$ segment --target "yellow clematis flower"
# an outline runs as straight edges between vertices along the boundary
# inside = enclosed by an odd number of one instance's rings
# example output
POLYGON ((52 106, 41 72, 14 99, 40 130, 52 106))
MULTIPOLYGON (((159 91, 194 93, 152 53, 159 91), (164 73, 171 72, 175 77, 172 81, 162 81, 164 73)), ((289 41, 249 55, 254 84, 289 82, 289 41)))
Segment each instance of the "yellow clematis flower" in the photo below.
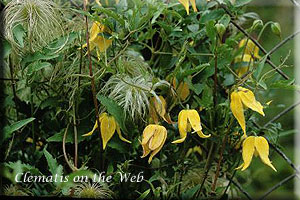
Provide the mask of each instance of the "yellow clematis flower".
MULTIPOLYGON (((103 145, 103 150, 105 149, 108 142, 112 137, 114 135, 115 131, 117 131, 119 138, 123 141, 128 143, 132 143, 131 142, 124 138, 121 133, 119 125, 113 116, 110 116, 106 113, 102 113, 99 117, 100 126, 101 134, 103 145)), ((84 136, 88 136, 92 135, 94 131, 98 128, 98 124, 97 119, 96 121, 92 130, 92 131, 89 132, 83 135, 84 136)))
MULTIPOLYGON (((258 59, 262 58, 259 55, 259 50, 258 46, 255 45, 252 40, 248 39, 242 39, 239 44, 239 48, 245 48, 241 55, 237 56, 235 59, 235 63, 243 62, 250 63, 251 63, 255 60, 253 59, 258 59)), ((246 73, 247 73, 249 69, 249 65, 245 66, 242 66, 237 69, 236 72, 239 77, 241 77, 246 73)))
POLYGON ((173 123, 170 117, 169 113, 167 113, 167 104, 163 96, 159 96, 157 99, 157 97, 153 97, 150 99, 149 114, 151 118, 152 121, 156 124, 158 124, 159 120, 159 116, 165 121, 170 124, 172 124, 173 123))
POLYGON ((159 125, 151 124, 144 129, 143 134, 142 140, 141 144, 143 149, 143 155, 140 157, 143 158, 145 157, 151 152, 148 162, 150 164, 154 156, 160 151, 166 140, 167 136, 167 131, 165 127, 159 125))
MULTIPOLYGON (((111 46, 112 42, 112 40, 106 39, 105 38, 103 35, 103 33, 111 33, 111 31, 106 27, 99 22, 95 21, 92 26, 90 30, 90 36, 89 43, 90 51, 92 51, 95 47, 96 49, 98 59, 100 59, 100 54, 105 51, 111 46)), ((83 48, 87 47, 87 44, 85 44, 81 47, 83 48)))
POLYGON ((178 126, 181 139, 176 140, 171 143, 181 143, 185 140, 187 136, 187 132, 190 132, 192 127, 193 131, 194 129, 193 133, 195 132, 202 138, 206 138, 210 137, 210 133, 209 135, 204 135, 202 131, 201 120, 200 122, 200 117, 197 111, 193 109, 189 110, 181 110, 178 116, 178 126))
POLYGON ((252 91, 248 89, 242 87, 238 87, 238 90, 231 93, 231 98, 230 107, 234 116, 238 121, 243 131, 245 136, 246 136, 246 126, 244 114, 244 107, 252 109, 252 110, 257 112, 263 116, 265 116, 264 112, 263 111, 263 106, 259 103, 261 102, 256 101, 255 97, 252 91))
POLYGON ((263 163, 267 165, 273 169, 275 171, 277 171, 273 165, 271 163, 268 156, 269 156, 269 145, 267 141, 264 137, 258 136, 250 136, 246 138, 243 143, 242 155, 244 163, 243 163, 237 168, 235 169, 240 169, 243 171, 248 168, 252 160, 253 155, 257 156, 258 155, 263 163))
POLYGON ((195 0, 178 0, 185 8, 188 15, 189 15, 189 2, 190 2, 195 13, 196 11, 197 13, 197 9, 195 0))

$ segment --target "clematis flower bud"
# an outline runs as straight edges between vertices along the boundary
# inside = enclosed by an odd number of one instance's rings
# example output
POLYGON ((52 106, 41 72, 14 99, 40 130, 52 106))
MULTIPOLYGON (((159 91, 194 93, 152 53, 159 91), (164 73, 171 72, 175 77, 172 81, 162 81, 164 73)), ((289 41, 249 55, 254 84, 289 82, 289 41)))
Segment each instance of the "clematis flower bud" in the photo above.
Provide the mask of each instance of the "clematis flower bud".
POLYGON ((271 29, 274 34, 280 37, 281 37, 281 27, 279 23, 275 22, 271 24, 271 29))

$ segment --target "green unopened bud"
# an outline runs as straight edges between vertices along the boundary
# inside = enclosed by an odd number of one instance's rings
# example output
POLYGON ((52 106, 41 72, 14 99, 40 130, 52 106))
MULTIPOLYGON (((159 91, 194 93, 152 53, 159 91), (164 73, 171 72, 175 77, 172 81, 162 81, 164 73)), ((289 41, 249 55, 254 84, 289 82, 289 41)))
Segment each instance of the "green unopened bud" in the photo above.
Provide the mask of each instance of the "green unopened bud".
POLYGON ((263 27, 263 21, 261 20, 255 20, 253 23, 252 27, 255 31, 255 29, 259 29, 263 27))
POLYGON ((271 24, 271 28, 273 33, 278 36, 281 37, 281 28, 279 23, 275 22, 271 24))
POLYGON ((218 33, 220 37, 222 37, 226 30, 225 26, 222 24, 216 24, 215 27, 217 31, 217 33, 218 33))

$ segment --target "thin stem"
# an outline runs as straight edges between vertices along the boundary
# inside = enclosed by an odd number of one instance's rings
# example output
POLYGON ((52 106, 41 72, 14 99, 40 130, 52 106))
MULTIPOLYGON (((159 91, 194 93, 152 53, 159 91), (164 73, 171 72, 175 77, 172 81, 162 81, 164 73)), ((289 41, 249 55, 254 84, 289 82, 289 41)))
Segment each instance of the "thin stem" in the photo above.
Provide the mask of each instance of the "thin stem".
POLYGON ((287 182, 295 177, 296 177, 297 174, 295 173, 287 177, 275 185, 266 192, 263 196, 258 199, 261 200, 265 199, 268 195, 281 186, 287 182))
POLYGON ((205 181, 208 175, 208 173, 210 169, 211 164, 213 160, 214 152, 215 148, 215 144, 212 142, 209 152, 206 162, 205 167, 205 173, 199 189, 195 194, 193 198, 194 199, 198 199, 200 194, 201 194, 202 189, 205 183, 205 181))
POLYGON ((75 108, 76 106, 74 102, 73 107, 73 116, 74 132, 74 165, 77 169, 78 159, 78 135, 77 128, 76 115, 75 108))
POLYGON ((247 191, 243 189, 241 185, 237 182, 236 183, 233 179, 232 182, 244 195, 248 198, 246 199, 252 200, 253 199, 247 191))
POLYGON ((259 41, 265 29, 269 24, 274 23, 270 21, 268 22, 264 25, 257 38, 257 41, 259 41))
MULTIPOLYGON (((229 182, 224 191, 222 196, 226 196, 224 195, 226 194, 228 189, 229 189, 230 186, 237 171, 238 170, 234 170, 233 174, 232 175, 229 179, 229 182)), ((241 161, 241 157, 240 155, 237 163, 239 166, 240 159, 241 161)))
POLYGON ((220 155, 216 171, 214 181, 212 185, 212 191, 214 192, 216 188, 217 182, 219 176, 221 164, 223 157, 224 150, 226 145, 227 137, 231 129, 231 127, 234 121, 234 118, 231 118, 230 123, 228 127, 222 142, 222 146, 220 151, 220 155))
MULTIPOLYGON (((34 112, 33 99, 33 95, 34 93, 32 91, 32 87, 30 87, 31 92, 30 99, 30 105, 31 113, 31 117, 34 117, 34 112)), ((31 122, 32 128, 31 130, 32 132, 33 148, 34 152, 35 150, 36 141, 35 138, 35 130, 34 121, 31 122)))
POLYGON ((284 110, 278 114, 264 125, 263 128, 265 128, 272 123, 277 120, 284 115, 295 108, 296 106, 300 105, 300 101, 299 101, 295 103, 284 110))
MULTIPOLYGON (((99 118, 98 107, 97 98, 96 100, 96 95, 95 80, 93 76, 92 64, 90 48, 89 43, 89 36, 88 23, 88 19, 86 15, 85 17, 86 35, 87 50, 89 65, 89 74, 92 78, 91 79, 91 86, 93 99, 95 110, 96 116, 96 120, 99 125, 100 125, 99 118)), ((102 146, 102 140, 100 140, 100 161, 101 159, 100 169, 104 168, 103 167, 102 152, 103 147, 102 146)), ((87 9, 87 4, 86 6, 87 1, 85 0, 83 0, 84 10, 86 13, 87 9)), ((98 130, 100 135, 100 138, 102 138, 101 135, 100 126, 98 126, 98 130)))
POLYGON ((10 60, 9 58, 8 63, 9 61, 10 75, 11 77, 10 78, 12 86, 12 88, 14 99, 15 107, 16 111, 17 121, 19 118, 19 114, 17 104, 17 97, 15 85, 16 85, 16 79, 14 79, 13 73, 14 69, 11 61, 10 60))
POLYGON ((294 38, 296 35, 300 34, 300 30, 298 30, 298 31, 294 33, 287 37, 275 46, 269 51, 267 55, 271 55, 272 54, 282 46, 290 40, 294 38))
POLYGON ((217 90, 218 80, 217 76, 218 70, 217 71, 218 63, 218 56, 217 49, 218 43, 218 39, 216 36, 216 44, 215 55, 214 57, 215 61, 214 70, 215 68, 214 77, 214 88, 213 93, 214 93, 213 97, 214 107, 216 107, 217 103, 217 90))
POLYGON ((68 130, 69 126, 69 124, 68 124, 64 133, 63 140, 63 145, 62 143, 63 147, 63 152, 65 160, 72 171, 77 171, 78 169, 71 164, 67 156, 66 151, 65 144, 68 130))

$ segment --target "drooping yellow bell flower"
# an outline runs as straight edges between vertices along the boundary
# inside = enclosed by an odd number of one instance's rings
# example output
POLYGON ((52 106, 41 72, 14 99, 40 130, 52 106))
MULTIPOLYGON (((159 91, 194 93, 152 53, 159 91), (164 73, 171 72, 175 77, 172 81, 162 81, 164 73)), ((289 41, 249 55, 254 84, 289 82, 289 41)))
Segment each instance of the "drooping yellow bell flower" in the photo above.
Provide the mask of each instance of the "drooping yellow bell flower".
MULTIPOLYGON (((259 55, 259 50, 258 46, 256 46, 252 40, 248 39, 242 39, 239 44, 239 48, 244 48, 244 49, 241 54, 235 58, 235 63, 245 62, 250 64, 255 60, 253 59, 257 59, 261 58, 259 55)), ((249 68, 249 64, 246 64, 246 66, 240 66, 236 71, 237 75, 240 77, 241 77, 246 73, 248 72, 249 68)))
POLYGON ((158 96, 160 97, 153 97, 150 99, 149 114, 154 123, 156 123, 156 125, 159 121, 159 116, 165 121, 170 124, 172 124, 173 123, 171 119, 169 114, 167 112, 167 104, 163 96, 158 96))
POLYGON ((189 2, 190 2, 195 13, 196 11, 197 13, 197 9, 195 0, 178 0, 185 8, 188 15, 189 15, 189 2))
POLYGON ((140 157, 142 158, 146 157, 151 151, 151 154, 149 158, 148 163, 151 163, 152 160, 155 155, 160 151, 166 140, 167 136, 167 132, 166 128, 160 125, 150 124, 144 129, 143 133, 142 140, 141 144, 143 149, 143 155, 140 157))
POLYGON ((248 89, 239 86, 237 90, 232 92, 231 94, 231 98, 230 107, 232 112, 234 116, 237 120, 241 127, 243 131, 244 135, 246 135, 246 126, 244 114, 244 107, 252 109, 252 110, 257 112, 262 115, 265 116, 265 115, 263 111, 263 106, 259 103, 261 102, 256 101, 255 97, 252 91, 248 89))
MULTIPOLYGON (((100 59, 100 54, 105 51, 111 46, 112 42, 112 40, 106 39, 103 35, 103 33, 111 33, 111 31, 106 27, 99 22, 95 21, 92 26, 90 30, 90 32, 89 47, 91 52, 95 47, 98 59, 100 59)), ((87 44, 85 44, 81 47, 83 48, 87 47, 87 44)))
MULTIPOLYGON (((103 150, 105 149, 108 142, 112 137, 114 135, 115 131, 117 131, 119 138, 123 141, 128 143, 132 143, 131 142, 124 138, 121 133, 119 125, 113 116, 109 116, 107 113, 103 113, 99 116, 99 120, 100 126, 101 134, 103 145, 103 150)), ((84 136, 88 136, 92 135, 94 131, 98 128, 98 124, 97 119, 96 121, 92 130, 92 131, 89 132, 83 135, 84 136)))
POLYGON ((256 156, 258 155, 263 163, 267 165, 273 169, 275 171, 277 171, 273 165, 271 163, 268 156, 269 156, 269 146, 268 142, 264 137, 258 136, 250 136, 246 138, 243 143, 242 155, 244 163, 243 163, 237 168, 235 169, 240 169, 243 171, 248 168, 252 160, 254 154, 256 156))
POLYGON ((187 136, 187 132, 190 132, 192 127, 193 131, 194 129, 193 133, 195 132, 202 138, 206 138, 210 137, 210 133, 209 135, 204 135, 202 131, 201 120, 200 122, 200 117, 197 111, 193 109, 189 110, 181 110, 178 116, 178 127, 181 139, 176 140, 171 143, 181 143, 185 140, 187 136))

